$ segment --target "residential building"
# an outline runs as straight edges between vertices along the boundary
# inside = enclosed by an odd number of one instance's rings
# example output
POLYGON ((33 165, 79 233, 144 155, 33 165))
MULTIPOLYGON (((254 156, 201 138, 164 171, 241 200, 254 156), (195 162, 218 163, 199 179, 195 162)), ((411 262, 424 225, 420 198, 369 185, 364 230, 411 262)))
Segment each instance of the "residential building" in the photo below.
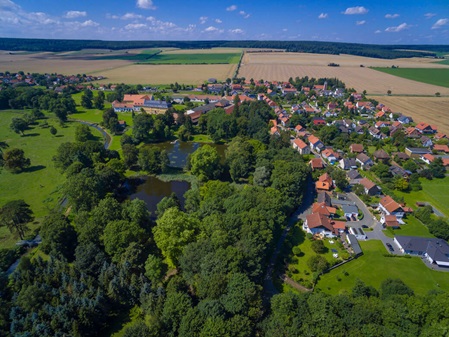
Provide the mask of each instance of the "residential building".
POLYGON ((415 126, 415 129, 422 134, 432 134, 437 132, 437 131, 436 127, 430 125, 426 123, 421 122, 415 126))
POLYGON ((381 189, 373 182, 367 178, 364 178, 360 180, 360 184, 364 187, 365 193, 366 194, 371 196, 378 195, 381 193, 381 189))
POLYGON ((424 155, 426 154, 430 154, 431 152, 432 151, 426 148, 412 148, 406 147, 405 150, 405 152, 409 157, 414 158, 419 158, 424 155))
POLYGON ((356 162, 360 163, 361 167, 364 168, 368 168, 372 166, 374 164, 370 157, 369 157, 365 154, 364 153, 360 153, 356 158, 356 162))
POLYGON ((357 168, 357 163, 355 158, 344 158, 339 161, 339 166, 344 170, 349 170, 353 169, 356 170, 357 168))
POLYGON ((384 163, 387 163, 390 158, 390 157, 386 151, 382 149, 378 149, 380 150, 376 150, 373 154, 373 156, 375 160, 376 161, 384 163))
POLYGON ((308 138, 310 149, 311 147, 311 150, 319 152, 324 148, 324 145, 319 138, 313 135, 310 135, 308 138))
POLYGON ((364 150, 364 146, 361 144, 351 144, 349 148, 351 153, 362 153, 364 150))
POLYGON ((427 164, 429 164, 435 160, 435 157, 433 155, 429 154, 425 154, 423 155, 419 158, 427 164))
POLYGON ((396 216, 394 215, 387 215, 383 214, 381 217, 381 221, 380 221, 384 228, 391 228, 395 229, 400 228, 400 224, 396 216))
POLYGON ((310 148, 305 142, 298 138, 295 138, 292 142, 292 144, 293 148, 297 150, 301 155, 308 154, 310 154, 310 148))
POLYGON ((405 213, 405 212, 402 206, 389 196, 385 196, 380 200, 379 205, 379 209, 383 214, 388 215, 394 215, 399 219, 404 217, 405 213))
POLYGON ((314 171, 318 169, 322 169, 324 168, 324 164, 322 159, 320 158, 313 158, 309 163, 309 164, 311 167, 312 171, 314 171))
POLYGON ((405 254, 413 255, 417 256, 421 256, 428 260, 430 263, 438 265, 440 267, 449 267, 449 244, 445 240, 434 238, 427 238, 408 236, 395 236, 394 241, 398 246, 401 252, 405 254))
POLYGON ((318 180, 315 184, 317 190, 323 190, 328 191, 332 189, 333 187, 333 181, 330 175, 326 172, 318 178, 318 180))

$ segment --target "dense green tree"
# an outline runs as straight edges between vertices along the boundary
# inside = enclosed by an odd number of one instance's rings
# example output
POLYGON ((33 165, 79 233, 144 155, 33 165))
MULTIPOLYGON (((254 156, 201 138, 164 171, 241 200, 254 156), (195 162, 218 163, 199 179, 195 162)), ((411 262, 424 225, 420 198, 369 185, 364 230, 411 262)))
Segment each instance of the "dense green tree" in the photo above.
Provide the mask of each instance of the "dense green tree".
POLYGON ((239 137, 235 137, 230 143, 226 150, 226 161, 229 167, 230 171, 231 177, 234 181, 238 182, 242 179, 248 178, 248 177, 252 170, 254 163, 255 159, 253 154, 254 150, 253 146, 248 142, 239 137))
POLYGON ((53 126, 51 126, 50 128, 50 132, 54 137, 57 133, 57 129, 53 126))
POLYGON ((30 160, 29 158, 25 158, 24 151, 21 149, 16 148, 12 148, 3 152, 3 167, 7 170, 13 173, 18 173, 22 171, 26 168, 30 166, 30 160))
POLYGON ((316 240, 312 241, 311 247, 314 252, 318 254, 323 254, 327 252, 328 250, 326 246, 325 246, 323 241, 321 240, 316 240))
POLYGON ((441 157, 436 157, 435 160, 430 163, 429 168, 430 172, 431 172, 433 177, 438 178, 444 178, 446 175, 446 170, 443 164, 441 157))
POLYGON ((395 279, 387 278, 381 283, 380 288, 380 294, 382 299, 386 299, 393 296, 398 295, 406 295, 411 296, 414 294, 413 290, 406 285, 403 281, 399 279, 395 279))
POLYGON ((134 116, 133 121, 133 126, 132 135, 134 139, 138 142, 140 142, 144 140, 149 136, 149 132, 152 127, 154 122, 152 116, 145 113, 141 113, 134 116))
POLYGON ((221 172, 220 157, 216 149, 208 145, 204 145, 199 148, 194 152, 190 156, 190 161, 191 173, 196 176, 202 181, 204 181, 212 179, 216 179, 220 176, 221 172))
POLYGON ((28 129, 28 124, 24 119, 15 117, 14 119, 13 117, 10 125, 10 129, 16 133, 19 134, 24 135, 24 131, 28 129))
POLYGON ((166 270, 166 266, 163 263, 162 259, 156 255, 150 254, 147 259, 145 263, 145 276, 151 281, 154 288, 162 281, 166 270))
POLYGON ((133 165, 137 164, 138 159, 139 151, 135 145, 131 144, 123 144, 122 147, 123 158, 125 165, 130 169, 133 165))
POLYGON ((97 96, 96 95, 93 101, 93 104, 95 108, 101 110, 104 108, 104 104, 105 96, 103 91, 98 91, 97 96))
POLYGON ((87 243, 82 243, 77 246, 75 252, 75 258, 74 265, 77 269, 86 273, 96 278, 100 272, 101 268, 106 260, 106 256, 104 252, 100 249, 98 245, 92 242, 85 242, 87 243))
POLYGON ((177 196, 173 191, 170 196, 164 197, 157 205, 157 210, 156 212, 158 217, 161 217, 166 210, 170 208, 175 207, 179 209, 181 209, 181 205, 179 200, 177 196))
POLYGON ((27 224, 34 219, 33 213, 29 205, 23 200, 14 200, 7 203, 2 207, 0 209, 0 226, 5 226, 9 229, 11 233, 17 232, 20 238, 23 239, 25 234, 28 229, 27 224))
POLYGON ((76 126, 75 133, 75 140, 78 142, 85 142, 92 139, 93 137, 92 133, 89 126, 85 124, 80 124, 76 126))
POLYGON ((311 257, 307 260, 307 264, 312 271, 320 274, 326 270, 329 266, 329 264, 326 259, 322 256, 318 255, 316 255, 311 257))
POLYGON ((177 266, 183 249, 187 244, 195 240, 200 230, 200 224, 197 219, 184 213, 177 208, 170 208, 164 212, 161 218, 157 220, 157 225, 152 229, 155 242, 170 265, 177 266))
POLYGON ((77 243, 77 236, 75 230, 66 217, 59 213, 54 212, 45 217, 42 223, 40 233, 42 240, 41 248, 43 252, 57 256, 58 255, 63 256, 70 261, 73 260, 77 243))
POLYGON ((136 223, 123 220, 118 220, 110 222, 106 226, 102 238, 106 253, 111 257, 113 261, 119 261, 121 256, 125 251, 128 246, 133 242, 143 242, 146 237, 145 230, 136 223))
POLYGON ((138 157, 138 164, 142 170, 153 174, 165 172, 168 166, 169 162, 168 156, 166 152, 156 147, 144 147, 140 149, 138 157))

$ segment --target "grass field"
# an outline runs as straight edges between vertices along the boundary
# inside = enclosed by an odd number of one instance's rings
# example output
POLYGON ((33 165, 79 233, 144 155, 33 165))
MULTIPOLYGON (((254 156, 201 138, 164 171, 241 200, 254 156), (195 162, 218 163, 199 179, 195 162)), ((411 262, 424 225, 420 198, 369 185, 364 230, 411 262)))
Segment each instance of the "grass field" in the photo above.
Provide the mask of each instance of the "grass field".
POLYGON ((98 56, 92 56, 92 60, 123 60, 137 62, 144 62, 146 61, 162 50, 158 49, 151 49, 149 50, 145 50, 139 53, 130 53, 126 51, 126 52, 119 54, 106 55, 98 56))
MULTIPOLYGON (((291 278, 303 285, 307 287, 311 285, 313 280, 312 276, 313 273, 310 269, 307 264, 308 259, 316 254, 312 249, 312 241, 306 238, 303 230, 296 226, 292 229, 292 233, 297 247, 301 248, 301 253, 298 259, 298 262, 292 264, 298 272, 292 274, 291 278)), ((323 241, 328 250, 325 254, 321 254, 328 262, 332 264, 336 261, 342 261, 340 257, 346 252, 344 250, 337 246, 336 241, 331 244, 328 239, 323 241), (331 249, 336 249, 339 255, 339 258, 334 258, 331 249)))
POLYGON ((403 196, 405 201, 407 205, 415 209, 417 208, 416 201, 421 202, 425 201, 430 203, 437 209, 448 217, 449 217, 449 176, 444 177, 446 178, 440 179, 432 179, 434 180, 421 179, 422 187, 422 191, 414 191, 407 193, 401 192, 397 192, 398 196, 403 196))
POLYGON ((142 61, 139 61, 139 63, 150 64, 238 64, 241 54, 235 53, 215 53, 193 54, 178 54, 162 53, 142 61))
POLYGON ((449 59, 447 59, 440 61, 436 62, 436 63, 445 65, 449 65, 449 59))
POLYGON ((373 69, 396 76, 416 81, 439 86, 448 87, 449 89, 449 68, 445 69, 425 68, 371 68, 373 69))
POLYGON ((408 216, 405 220, 406 225, 401 225, 400 229, 392 229, 390 228, 384 231, 385 235, 392 238, 396 235, 409 236, 416 236, 433 238, 434 236, 431 234, 426 226, 413 216, 408 216))
POLYGON ((429 290, 438 289, 449 291, 449 273, 435 271, 430 269, 423 263, 419 257, 405 258, 391 258, 383 256, 386 252, 383 244, 378 240, 360 242, 363 251, 363 255, 356 259, 322 276, 315 289, 328 293, 334 294, 350 292, 358 278, 367 284, 379 289, 381 282, 387 278, 399 278, 406 284, 413 289, 415 293, 421 295, 426 294, 429 290))
MULTIPOLYGON (((51 159, 56 152, 56 150, 61 143, 74 141, 74 136, 76 123, 67 123, 65 128, 61 128, 57 120, 51 118, 47 120, 49 125, 54 125, 58 131, 56 136, 52 136, 48 128, 42 128, 39 126, 32 126, 32 129, 26 131, 24 136, 20 136, 9 129, 10 122, 13 117, 20 117, 22 113, 17 111, 5 110, 0 112, 2 117, 0 121, 0 129, 1 141, 5 141, 10 148, 18 147, 24 150, 26 157, 30 158, 31 162, 31 167, 18 174, 14 174, 2 169, 0 176, 0 184, 1 188, 0 199, 0 206, 11 200, 22 199, 30 205, 37 219, 47 214, 49 210, 55 207, 62 196, 61 190, 61 186, 65 178, 54 166, 51 159)), ((8 230, 1 226, 0 231, 0 246, 3 247, 13 245, 14 243, 8 230)), ((101 137, 101 134, 96 130, 91 130, 94 135, 101 137)))

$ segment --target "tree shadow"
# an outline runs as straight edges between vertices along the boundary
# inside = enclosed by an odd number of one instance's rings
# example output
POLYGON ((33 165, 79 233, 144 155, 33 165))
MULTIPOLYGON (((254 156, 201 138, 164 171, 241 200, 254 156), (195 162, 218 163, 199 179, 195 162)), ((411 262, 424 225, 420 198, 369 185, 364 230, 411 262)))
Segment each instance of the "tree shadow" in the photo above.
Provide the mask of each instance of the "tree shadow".
POLYGON ((55 138, 59 138, 64 137, 64 135, 56 135, 55 138))
POLYGON ((42 165, 37 165, 33 166, 23 169, 23 173, 24 172, 30 173, 35 172, 46 168, 46 166, 42 165))
POLYGON ((40 133, 26 133, 28 134, 23 134, 23 137, 33 137, 40 136, 40 133))

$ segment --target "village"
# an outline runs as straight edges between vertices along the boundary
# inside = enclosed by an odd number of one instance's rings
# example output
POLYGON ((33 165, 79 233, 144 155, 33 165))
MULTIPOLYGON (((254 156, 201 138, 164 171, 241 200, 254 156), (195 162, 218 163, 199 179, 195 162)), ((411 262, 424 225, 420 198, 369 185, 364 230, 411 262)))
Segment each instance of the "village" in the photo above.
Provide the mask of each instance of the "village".
MULTIPOLYGON (((155 100, 152 95, 125 95, 123 102, 115 101, 111 104, 116 112, 143 111, 156 114, 162 113, 174 105, 190 102, 196 105, 184 113, 191 118, 193 124, 197 124, 202 116, 213 109, 222 108, 228 114, 232 113, 236 104, 257 100, 266 102, 273 110, 277 118, 270 120, 270 134, 275 137, 285 133, 289 134, 292 147, 307 158, 315 179, 316 201, 302 216, 302 229, 317 239, 330 238, 339 238, 347 244, 352 257, 363 253, 357 240, 377 239, 382 241, 387 252, 394 254, 407 254, 421 256, 434 268, 449 267, 449 246, 445 240, 396 235, 392 238, 383 234, 386 229, 399 229, 407 224, 407 216, 413 213, 413 207, 422 207, 426 204, 408 205, 394 195, 395 188, 404 189, 419 185, 418 176, 432 175, 428 166, 438 166, 440 170, 449 167, 448 135, 439 132, 437 127, 421 121, 417 123, 405 114, 394 112, 383 104, 366 99, 364 94, 342 88, 330 87, 327 82, 296 88, 289 82, 247 81, 217 84, 214 79, 209 79, 209 84, 196 87, 187 95, 173 93, 170 100, 155 100), (344 172, 344 177, 330 172, 344 172), (297 97, 304 100, 298 103, 293 103, 297 97)), ((445 216, 434 209, 436 215, 445 216)))

